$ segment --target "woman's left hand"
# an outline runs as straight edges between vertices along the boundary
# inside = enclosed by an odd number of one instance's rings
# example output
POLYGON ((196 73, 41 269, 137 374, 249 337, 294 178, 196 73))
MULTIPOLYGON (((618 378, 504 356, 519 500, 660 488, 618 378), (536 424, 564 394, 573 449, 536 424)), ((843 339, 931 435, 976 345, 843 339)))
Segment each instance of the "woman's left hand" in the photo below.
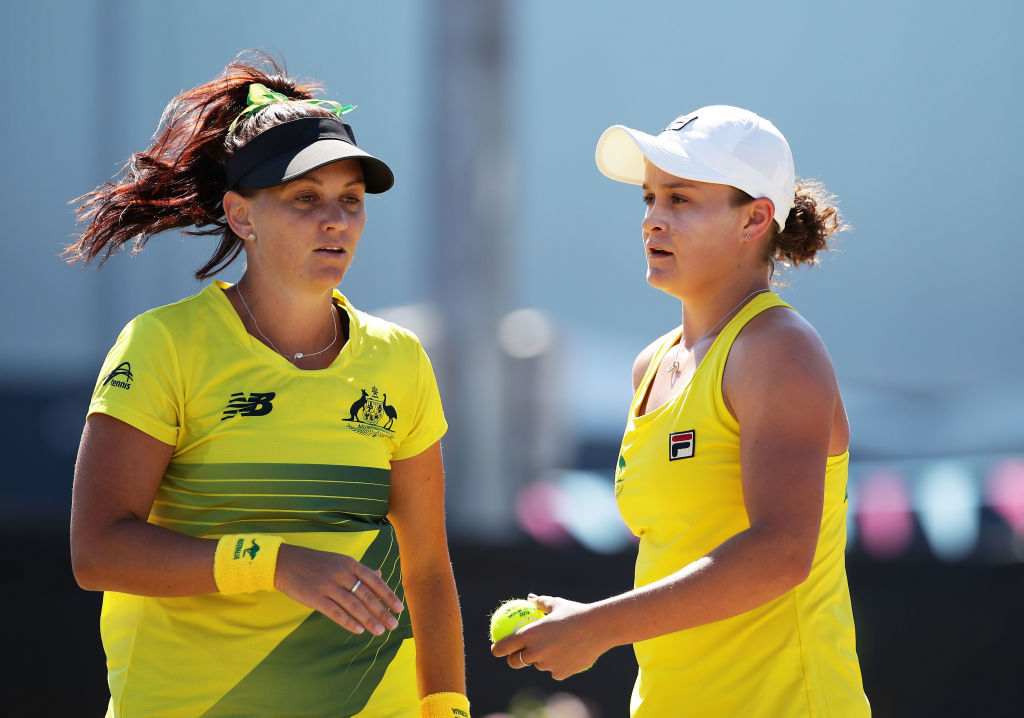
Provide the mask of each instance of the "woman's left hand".
POLYGON ((535 596, 531 593, 529 598, 547 615, 492 645, 492 654, 498 657, 506 657, 510 667, 520 669, 531 665, 537 669, 550 672, 554 680, 562 680, 591 667, 598 657, 612 646, 604 641, 603 631, 595 629, 590 620, 590 605, 550 596, 535 596))

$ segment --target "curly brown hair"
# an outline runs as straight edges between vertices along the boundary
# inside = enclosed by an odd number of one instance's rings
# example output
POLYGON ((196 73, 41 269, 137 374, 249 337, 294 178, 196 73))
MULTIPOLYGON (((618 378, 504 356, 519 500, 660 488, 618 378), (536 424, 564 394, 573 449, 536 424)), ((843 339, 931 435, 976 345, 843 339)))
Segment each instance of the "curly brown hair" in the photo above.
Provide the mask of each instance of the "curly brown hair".
POLYGON ((61 255, 70 263, 78 261, 88 264, 100 256, 100 265, 131 242, 133 255, 141 251, 152 236, 170 229, 195 227, 184 232, 191 235, 221 235, 220 242, 210 259, 194 273, 197 279, 207 279, 231 264, 241 252, 245 243, 227 225, 222 202, 226 189, 224 168, 228 157, 262 131, 287 121, 312 116, 333 116, 327 110, 305 102, 281 102, 249 115, 229 134, 228 125, 246 108, 249 84, 257 82, 292 99, 310 99, 323 88, 313 81, 291 79, 270 55, 252 49, 239 54, 216 78, 171 99, 163 113, 156 133, 146 150, 132 154, 116 178, 73 200, 78 222, 85 226, 61 255))
MULTIPOLYGON (((804 264, 813 266, 819 263, 818 253, 831 249, 837 234, 850 228, 844 221, 837 206, 837 197, 826 189, 818 180, 797 179, 794 205, 789 214, 782 230, 773 222, 770 238, 766 246, 765 261, 770 266, 773 278, 778 266, 787 268, 804 264)), ((755 200, 750 195, 734 187, 732 205, 739 206, 755 200)))

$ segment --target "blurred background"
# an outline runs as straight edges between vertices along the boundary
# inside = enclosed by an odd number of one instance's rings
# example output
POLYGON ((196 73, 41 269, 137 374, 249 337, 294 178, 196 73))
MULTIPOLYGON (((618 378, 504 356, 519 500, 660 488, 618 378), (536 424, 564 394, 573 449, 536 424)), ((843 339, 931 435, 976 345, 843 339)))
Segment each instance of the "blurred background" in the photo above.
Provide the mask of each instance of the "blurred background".
MULTIPOLYGON (((1020 0, 727 3, 506 0, 392 0, 386 3, 78 0, 10 1, 2 6, 5 110, 0 113, 4 269, 0 318, 0 439, 8 468, 0 470, 0 550, 8 652, 16 669, 4 676, 4 709, 19 716, 101 716, 108 696, 98 631, 99 597, 76 588, 67 557, 67 522, 75 452, 95 374, 121 327, 137 313, 199 291, 191 273, 211 254, 214 240, 173 234, 157 237, 138 257, 118 256, 99 271, 63 264, 58 255, 76 228, 67 202, 113 176, 131 152, 144 148, 171 96, 210 79, 242 49, 261 48, 286 63, 290 74, 322 80, 325 98, 359 105, 349 119, 361 144, 388 162, 398 176, 394 190, 369 200, 367 228, 342 290, 355 305, 416 330, 434 361, 451 428, 445 443, 452 552, 466 623, 470 696, 476 716, 595 718, 625 715, 636 666, 630 648, 611 650, 588 672, 559 684, 534 671, 511 672, 487 653, 486 618, 499 601, 532 591, 591 601, 631 587, 634 544, 613 506, 612 473, 631 392, 630 367, 638 350, 680 321, 679 303, 645 285, 640 192, 600 176, 592 160, 596 139, 612 123, 657 132, 678 115, 710 103, 745 106, 772 120, 788 136, 799 175, 822 180, 838 197, 852 229, 815 270, 786 273, 780 293, 818 328, 832 354, 852 424, 848 568, 866 691, 878 716, 1019 716, 1024 648, 1024 312, 1019 293, 1024 251, 1013 205, 1023 180, 1020 0)), ((240 276, 240 263, 221 273, 227 282, 240 276)))

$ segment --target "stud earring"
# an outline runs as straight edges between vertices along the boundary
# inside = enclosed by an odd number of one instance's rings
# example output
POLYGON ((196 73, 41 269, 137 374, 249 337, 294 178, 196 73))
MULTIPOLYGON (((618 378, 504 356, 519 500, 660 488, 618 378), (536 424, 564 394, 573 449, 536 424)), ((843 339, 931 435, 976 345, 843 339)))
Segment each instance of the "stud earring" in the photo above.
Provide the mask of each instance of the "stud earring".
POLYGON ((247 237, 247 239, 251 241, 256 240, 256 235, 253 233, 249 233, 247 237))
MULTIPOLYGON (((750 236, 749 234, 745 234, 745 240, 749 241, 750 240, 750 236)), ((250 234, 250 239, 254 239, 255 238, 254 236, 250 234)))

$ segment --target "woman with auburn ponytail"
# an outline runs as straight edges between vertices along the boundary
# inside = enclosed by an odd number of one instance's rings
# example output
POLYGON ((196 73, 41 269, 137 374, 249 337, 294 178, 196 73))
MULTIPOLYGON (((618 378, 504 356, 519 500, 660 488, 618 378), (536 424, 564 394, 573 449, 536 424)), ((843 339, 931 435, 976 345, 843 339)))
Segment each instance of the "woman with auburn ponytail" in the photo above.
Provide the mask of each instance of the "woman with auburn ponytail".
POLYGON ((861 680, 845 566, 847 476, 850 430, 830 358, 816 330, 769 289, 776 265, 812 264, 842 225, 831 197, 817 183, 797 182, 789 143, 770 121, 737 107, 709 106, 679 117, 657 136, 616 125, 602 134, 595 153, 599 170, 613 180, 641 186, 645 212, 641 227, 649 284, 681 300, 682 322, 639 353, 632 370, 634 392, 615 474, 615 492, 622 517, 640 541, 633 590, 587 605, 549 596, 531 597, 547 615, 491 647, 516 669, 532 665, 560 679, 587 668, 610 647, 632 643, 640 667, 629 708, 632 718, 763 716, 767 718, 861 718, 871 713, 861 680))
POLYGON ((82 588, 105 591, 101 623, 111 697, 107 716, 333 716, 468 717, 460 610, 449 558, 444 519, 444 476, 439 440, 447 429, 431 364, 413 333, 355 309, 336 289, 349 267, 366 220, 365 195, 386 192, 394 182, 389 166, 359 147, 343 115, 353 108, 319 98, 320 87, 287 78, 268 56, 241 56, 214 79, 171 100, 150 147, 130 158, 121 176, 78 199, 83 231, 65 253, 70 261, 104 260, 130 242, 138 252, 154 234, 175 228, 220 236, 218 247, 195 275, 207 280, 245 252, 245 272, 235 286, 214 280, 195 296, 146 312, 125 326, 102 366, 90 404, 75 471, 71 525, 72 568, 82 588))

